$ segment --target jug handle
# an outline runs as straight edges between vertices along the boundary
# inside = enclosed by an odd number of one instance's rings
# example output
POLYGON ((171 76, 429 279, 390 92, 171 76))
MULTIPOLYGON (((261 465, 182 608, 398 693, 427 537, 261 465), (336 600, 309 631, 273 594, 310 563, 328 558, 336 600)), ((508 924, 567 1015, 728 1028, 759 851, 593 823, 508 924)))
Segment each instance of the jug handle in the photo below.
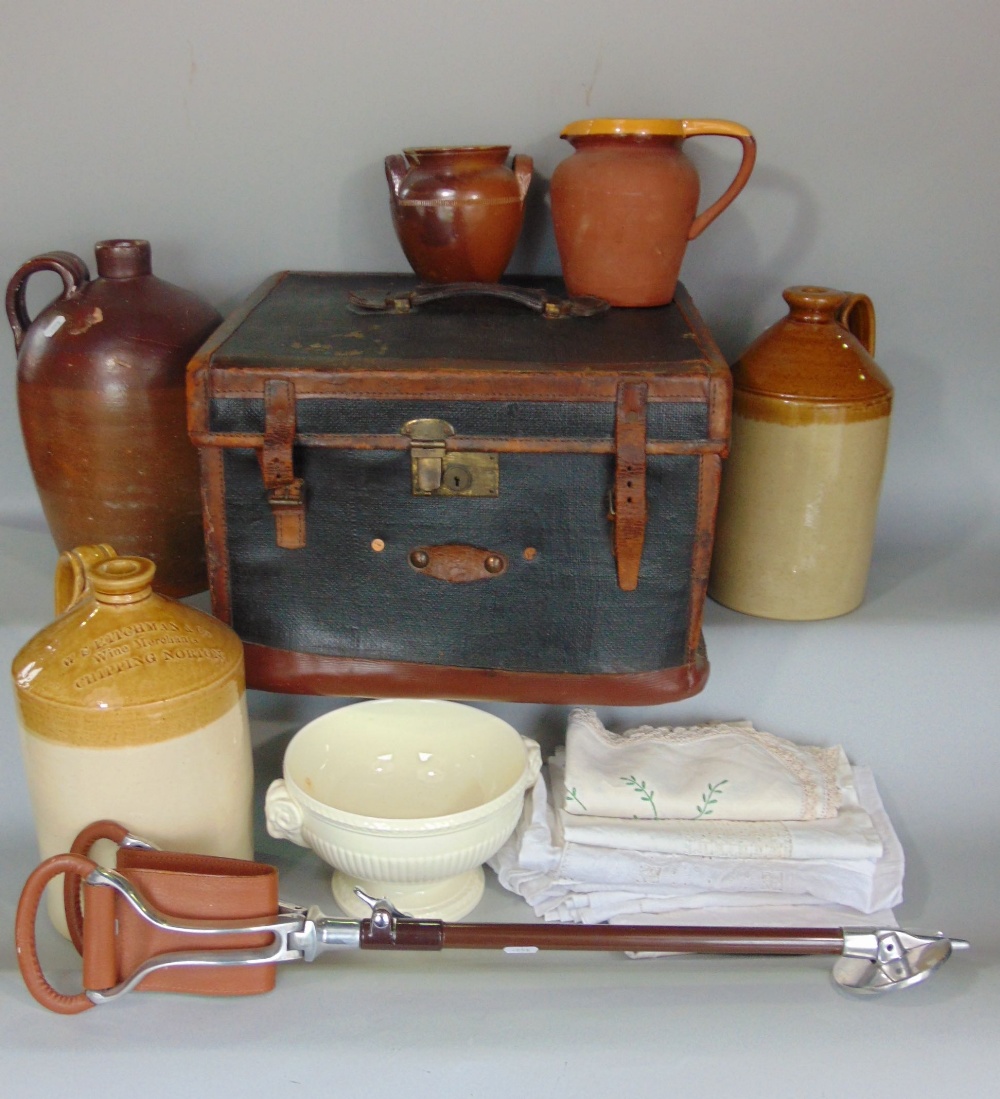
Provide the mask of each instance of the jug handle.
POLYGON ((393 198, 398 199, 401 185, 409 169, 405 156, 399 154, 392 154, 385 157, 385 172, 393 198))
POLYGON ((533 159, 530 155, 518 154, 513 158, 513 170, 518 184, 520 199, 523 204, 533 176, 533 159))
POLYGON ((84 597, 89 590, 88 568, 117 556, 116 552, 109 544, 100 544, 83 545, 61 553, 57 562, 54 580, 54 597, 55 615, 59 616, 77 605, 84 597))
POLYGON ((730 205, 747 183, 753 169, 756 157, 756 142, 752 133, 745 127, 737 123, 716 119, 684 119, 682 123, 684 138, 699 136, 726 136, 739 140, 743 147, 742 159, 736 175, 724 193, 713 203, 694 219, 688 234, 688 240, 693 240, 730 205))
POLYGON ((837 320, 855 336, 870 355, 874 356, 875 350, 876 322, 874 306, 870 298, 864 294, 851 294, 837 312, 837 320))
POLYGON ((65 251, 54 251, 37 256, 23 264, 15 273, 8 285, 6 296, 6 311, 13 334, 15 351, 19 351, 31 322, 27 309, 25 298, 27 283, 30 276, 38 271, 51 270, 60 275, 64 289, 59 299, 66 299, 76 296, 84 285, 90 281, 90 275, 86 263, 75 254, 65 251))

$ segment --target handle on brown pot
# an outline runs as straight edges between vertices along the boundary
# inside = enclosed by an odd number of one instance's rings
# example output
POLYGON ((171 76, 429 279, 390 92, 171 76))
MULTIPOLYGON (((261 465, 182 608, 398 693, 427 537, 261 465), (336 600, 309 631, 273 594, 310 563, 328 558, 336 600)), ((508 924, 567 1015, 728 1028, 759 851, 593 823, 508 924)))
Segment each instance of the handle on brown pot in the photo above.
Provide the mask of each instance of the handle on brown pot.
POLYGON ((398 199, 401 186, 409 168, 405 157, 400 154, 392 154, 385 157, 385 172, 392 197, 398 199))
POLYGON ((739 140, 743 147, 742 159, 736 175, 724 193, 712 204, 694 219, 688 234, 688 239, 693 240, 730 205, 745 186, 752 172, 756 157, 756 141, 751 131, 737 123, 716 119, 683 119, 682 124, 685 139, 696 136, 726 136, 739 140))
POLYGON ((533 158, 525 154, 518 154, 513 159, 513 171, 518 184, 520 199, 523 204, 526 197, 533 175, 533 158))
POLYGON ((19 350, 32 320, 27 311, 25 298, 27 283, 30 276, 38 271, 47 270, 53 271, 60 275, 64 288, 60 298, 65 299, 75 296, 90 279, 89 269, 81 257, 66 251, 54 251, 34 257, 21 266, 9 282, 6 297, 6 311, 13 334, 15 350, 19 350))

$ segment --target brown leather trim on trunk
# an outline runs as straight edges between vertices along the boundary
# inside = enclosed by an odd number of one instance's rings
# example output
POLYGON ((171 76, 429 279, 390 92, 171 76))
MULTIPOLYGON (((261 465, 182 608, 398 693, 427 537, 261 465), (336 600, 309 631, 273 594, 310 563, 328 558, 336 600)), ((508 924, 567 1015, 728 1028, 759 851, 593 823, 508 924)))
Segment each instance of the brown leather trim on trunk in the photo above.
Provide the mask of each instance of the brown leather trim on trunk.
POLYGON ((212 385, 218 380, 218 373, 212 378, 212 358, 221 345, 241 326, 250 314, 274 289, 290 273, 286 271, 274 275, 263 283, 240 307, 229 315, 223 323, 198 350, 188 364, 186 383, 189 434, 208 431, 212 385))
MULTIPOLYGON (((282 368, 227 361, 224 368, 214 367, 211 383, 211 395, 217 398, 263 398, 265 382, 275 378, 294 379, 299 399, 337 398, 342 399, 402 398, 456 401, 530 401, 613 403, 622 374, 643 378, 649 385, 651 398, 667 402, 705 402, 711 386, 700 360, 692 359, 689 364, 699 373, 658 373, 643 362, 615 362, 613 372, 600 373, 593 369, 565 364, 556 369, 544 363, 524 363, 515 371, 492 362, 481 364, 477 373, 473 363, 451 364, 427 363, 435 369, 414 369, 413 360, 380 360, 357 367, 338 366, 336 372, 292 366, 282 368)), ((191 430, 206 429, 208 424, 191 424, 191 430)), ((672 363, 672 370, 682 371, 685 363, 672 363)))
POLYGON ((710 438, 726 440, 726 452, 730 435, 732 393, 732 380, 729 368, 718 349, 713 337, 687 291, 679 285, 673 299, 685 319, 708 367, 708 430, 710 438))
POLYGON ((475 669, 414 663, 355 659, 294 652, 248 643, 244 645, 248 687, 272 692, 353 697, 383 697, 436 698, 566 705, 603 705, 640 706, 655 705, 687 698, 702 690, 710 671, 703 644, 699 644, 691 663, 672 668, 640 673, 610 674, 556 674, 475 669))
POLYGON ((694 654, 701 643, 702 622, 714 541, 716 517, 722 470, 722 457, 717 454, 705 455, 699 465, 697 525, 694 534, 692 552, 687 653, 694 654))
MULTIPOLYGON (((574 439, 531 437, 455 437, 446 440, 446 451, 454 452, 557 454, 615 454, 616 446, 612 439, 574 439)), ((296 445, 326 449, 370 451, 375 450, 409 450, 411 439, 402 435, 327 435, 299 433, 296 438, 296 445)), ((727 445, 721 441, 683 441, 647 440, 646 451, 647 455, 689 455, 724 451, 727 445)), ((245 433, 196 433, 191 437, 195 445, 243 449, 260 449, 264 444, 264 435, 245 433)))
POLYGON ((648 387, 644 382, 622 381, 618 386, 615 423, 614 546, 619 588, 632 592, 637 588, 647 520, 646 477, 646 418, 648 387))
POLYGON ((213 614, 222 621, 229 623, 231 619, 231 603, 226 523, 224 453, 222 449, 214 447, 204 447, 199 451, 203 524, 206 552, 206 560, 213 614))

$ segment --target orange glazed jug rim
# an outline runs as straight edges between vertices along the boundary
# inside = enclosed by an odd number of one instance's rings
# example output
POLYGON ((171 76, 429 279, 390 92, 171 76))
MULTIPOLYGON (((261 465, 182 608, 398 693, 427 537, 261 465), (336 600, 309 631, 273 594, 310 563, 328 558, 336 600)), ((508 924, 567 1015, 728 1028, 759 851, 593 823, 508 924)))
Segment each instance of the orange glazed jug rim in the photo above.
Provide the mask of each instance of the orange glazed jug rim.
POLYGON ((575 121, 564 128, 560 136, 565 139, 590 136, 663 136, 682 137, 686 136, 685 120, 681 119, 601 118, 575 121))

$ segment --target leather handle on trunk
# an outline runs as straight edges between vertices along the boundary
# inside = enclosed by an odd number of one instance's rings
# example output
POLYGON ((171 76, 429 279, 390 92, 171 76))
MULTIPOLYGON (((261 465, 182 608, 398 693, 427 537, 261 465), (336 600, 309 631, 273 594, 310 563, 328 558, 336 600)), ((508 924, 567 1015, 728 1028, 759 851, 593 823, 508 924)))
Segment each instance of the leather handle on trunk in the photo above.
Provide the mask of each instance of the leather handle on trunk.
POLYGON ((610 303, 602 299, 590 296, 579 296, 564 298, 554 297, 541 289, 494 283, 461 282, 436 285, 422 285, 413 290, 389 295, 380 300, 368 298, 359 293, 351 292, 348 297, 350 311, 360 313, 411 313, 426 305, 442 301, 450 301, 472 297, 485 297, 497 300, 507 300, 524 306, 552 320, 570 317, 591 317, 607 311, 610 303))

